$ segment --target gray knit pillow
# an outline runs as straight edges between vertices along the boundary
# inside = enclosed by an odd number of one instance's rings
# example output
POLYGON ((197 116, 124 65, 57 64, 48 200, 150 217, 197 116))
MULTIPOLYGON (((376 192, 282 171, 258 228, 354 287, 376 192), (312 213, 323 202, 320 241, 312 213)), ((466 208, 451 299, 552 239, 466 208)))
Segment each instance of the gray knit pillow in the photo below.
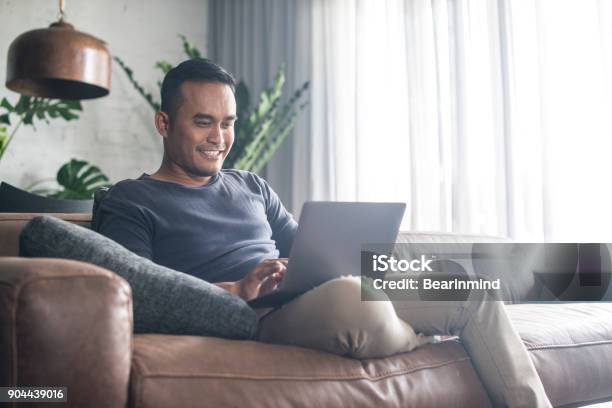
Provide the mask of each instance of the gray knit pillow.
POLYGON ((156 333, 216 336, 230 338, 254 338, 257 326, 256 313, 241 299, 214 285, 190 275, 163 267, 133 253, 117 243, 93 231, 50 216, 41 216, 33 219, 24 227, 20 237, 20 251, 22 256, 64 258, 87 262, 100 266, 116 273, 128 281, 132 288, 134 309, 134 332, 139 333, 156 333))

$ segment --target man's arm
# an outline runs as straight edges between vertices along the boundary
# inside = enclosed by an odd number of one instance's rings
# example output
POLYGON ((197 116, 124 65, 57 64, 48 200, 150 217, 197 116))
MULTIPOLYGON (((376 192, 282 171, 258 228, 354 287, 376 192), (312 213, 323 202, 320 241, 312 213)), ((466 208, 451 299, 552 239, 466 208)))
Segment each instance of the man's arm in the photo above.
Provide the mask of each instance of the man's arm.
POLYGON ((269 185, 266 181, 258 177, 262 190, 266 204, 266 215, 273 232, 272 238, 276 243, 277 248, 279 251, 279 256, 283 258, 288 257, 298 225, 291 214, 286 209, 278 196, 269 185))

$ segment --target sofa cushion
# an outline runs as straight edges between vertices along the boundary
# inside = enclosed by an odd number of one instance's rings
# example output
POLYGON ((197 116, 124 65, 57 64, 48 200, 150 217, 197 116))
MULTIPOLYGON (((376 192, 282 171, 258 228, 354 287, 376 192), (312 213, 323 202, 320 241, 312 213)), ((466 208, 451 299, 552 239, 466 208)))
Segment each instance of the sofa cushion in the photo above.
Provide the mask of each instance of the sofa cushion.
POLYGON ((156 335, 137 335, 134 339, 130 406, 144 408, 177 406, 244 407, 295 407, 306 406, 331 408, 336 407, 490 407, 489 399, 476 374, 469 359, 460 343, 451 341, 420 347, 413 351, 382 359, 356 360, 305 348, 248 341, 234 341, 204 337, 156 335))
POLYGON ((100 266, 116 273, 126 279, 132 288, 134 303, 134 332, 146 332, 180 334, 207 335, 235 338, 250 338, 254 336, 257 326, 257 319, 255 313, 243 300, 216 286, 194 277, 156 264, 131 252, 115 242, 93 231, 53 217, 44 216, 33 219, 23 228, 20 239, 20 249, 23 256, 65 258, 87 262, 100 266))
POLYGON ((612 303, 567 303, 565 304, 532 304, 512 305, 508 307, 508 313, 530 353, 551 401, 556 406, 605 399, 612 399, 612 303))

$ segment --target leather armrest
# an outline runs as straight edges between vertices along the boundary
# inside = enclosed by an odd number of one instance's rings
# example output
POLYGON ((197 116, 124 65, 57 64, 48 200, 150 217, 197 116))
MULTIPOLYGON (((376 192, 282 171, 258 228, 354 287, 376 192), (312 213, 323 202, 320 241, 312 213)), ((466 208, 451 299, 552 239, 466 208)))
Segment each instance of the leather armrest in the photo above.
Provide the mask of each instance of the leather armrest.
POLYGON ((132 351, 132 300, 130 285, 119 276, 104 269, 90 264, 62 259, 0 257, 0 362, 0 386, 67 386, 67 406, 108 407, 126 407, 132 351))

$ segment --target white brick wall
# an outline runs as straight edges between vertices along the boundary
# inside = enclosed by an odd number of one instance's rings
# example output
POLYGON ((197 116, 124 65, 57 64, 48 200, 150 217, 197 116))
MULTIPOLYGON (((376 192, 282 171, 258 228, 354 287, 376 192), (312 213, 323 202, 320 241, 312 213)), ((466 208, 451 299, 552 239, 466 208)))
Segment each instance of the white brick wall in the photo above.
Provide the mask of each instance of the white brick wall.
MULTIPOLYGON (((138 176, 143 172, 154 172, 161 161, 162 144, 153 124, 153 111, 133 88, 117 64, 113 62, 111 93, 106 97, 84 101, 80 120, 68 122, 58 118, 49 124, 40 123, 35 131, 29 126, 22 126, 0 163, 0 179, 24 188, 36 179, 54 177, 60 165, 72 158, 85 159, 99 166, 114 181, 138 176)), ((186 34, 204 53, 206 44, 208 0, 185 0, 173 1, 151 0, 66 0, 67 21, 80 30, 105 40, 112 55, 117 55, 133 68, 137 79, 159 99, 156 82, 162 75, 152 67, 161 58, 175 64, 184 59, 177 33, 186 34)), ((18 94, 8 90, 4 84, 6 79, 6 58, 9 45, 16 36, 31 29, 46 27, 57 18, 58 2, 54 0, 0 0, 0 98, 7 96, 12 103, 18 99, 18 94)))

